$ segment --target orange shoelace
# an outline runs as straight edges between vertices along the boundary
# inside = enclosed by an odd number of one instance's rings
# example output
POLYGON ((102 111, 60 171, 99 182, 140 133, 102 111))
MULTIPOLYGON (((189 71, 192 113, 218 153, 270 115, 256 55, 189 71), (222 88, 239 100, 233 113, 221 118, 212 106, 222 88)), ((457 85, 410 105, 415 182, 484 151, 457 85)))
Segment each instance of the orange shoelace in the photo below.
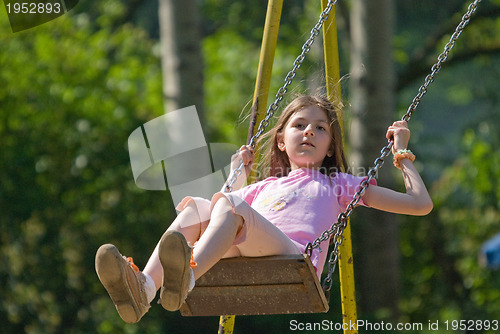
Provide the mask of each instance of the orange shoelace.
MULTIPOLYGON (((132 269, 138 273, 140 272, 139 268, 135 265, 132 257, 127 257, 126 260, 128 262, 132 269)), ((191 252, 190 266, 191 268, 195 268, 197 267, 197 263, 194 261, 193 252, 191 252)))
POLYGON ((193 252, 194 247, 193 246, 191 253, 190 266, 191 268, 195 268, 197 267, 197 263, 194 261, 193 252))
POLYGON ((140 272, 138 271, 140 271, 138 267, 134 264, 133 259, 132 257, 127 257, 126 260, 132 268, 132 269, 138 273, 140 272))

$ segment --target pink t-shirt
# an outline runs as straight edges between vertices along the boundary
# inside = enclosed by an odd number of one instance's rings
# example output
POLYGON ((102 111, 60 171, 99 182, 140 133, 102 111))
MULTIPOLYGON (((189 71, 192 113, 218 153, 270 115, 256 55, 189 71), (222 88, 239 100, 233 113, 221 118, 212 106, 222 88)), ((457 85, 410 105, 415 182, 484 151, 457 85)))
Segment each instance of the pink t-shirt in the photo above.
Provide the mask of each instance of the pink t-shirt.
MULTIPOLYGON (((232 193, 239 196, 248 203, 258 212, 285 233, 297 246, 303 253, 307 244, 313 241, 338 220, 338 215, 343 212, 359 188, 360 183, 367 177, 359 177, 343 173, 338 173, 330 177, 315 170, 302 168, 291 171, 287 177, 271 177, 243 188, 232 193)), ((315 248, 311 257, 312 264, 321 271, 328 255, 328 240, 320 244, 321 252, 315 248)), ((367 206, 360 199, 359 204, 367 206)), ((371 184, 376 184, 376 180, 372 180, 371 184)))

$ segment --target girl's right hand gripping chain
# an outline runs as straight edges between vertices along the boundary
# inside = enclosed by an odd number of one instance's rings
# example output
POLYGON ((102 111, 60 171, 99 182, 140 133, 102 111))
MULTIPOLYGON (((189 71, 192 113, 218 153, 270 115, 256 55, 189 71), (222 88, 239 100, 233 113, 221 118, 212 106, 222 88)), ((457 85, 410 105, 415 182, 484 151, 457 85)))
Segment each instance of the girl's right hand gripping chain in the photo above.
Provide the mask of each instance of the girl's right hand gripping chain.
POLYGON ((243 145, 231 158, 231 172, 238 168, 242 160, 245 167, 245 171, 244 180, 250 175, 252 169, 255 156, 254 155, 254 149, 249 145, 243 145))

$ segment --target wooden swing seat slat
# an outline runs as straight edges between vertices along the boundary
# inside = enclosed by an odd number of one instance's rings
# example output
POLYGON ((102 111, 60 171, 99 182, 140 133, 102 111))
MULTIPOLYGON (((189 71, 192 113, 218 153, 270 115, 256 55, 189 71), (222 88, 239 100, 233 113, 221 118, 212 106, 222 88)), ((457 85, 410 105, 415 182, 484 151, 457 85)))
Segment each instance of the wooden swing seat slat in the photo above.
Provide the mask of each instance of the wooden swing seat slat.
POLYGON ((299 255, 289 255, 251 258, 243 257, 223 259, 197 280, 195 288, 188 296, 180 311, 183 316, 253 315, 309 313, 322 313, 327 312, 329 307, 311 261, 307 255, 297 254, 299 255))

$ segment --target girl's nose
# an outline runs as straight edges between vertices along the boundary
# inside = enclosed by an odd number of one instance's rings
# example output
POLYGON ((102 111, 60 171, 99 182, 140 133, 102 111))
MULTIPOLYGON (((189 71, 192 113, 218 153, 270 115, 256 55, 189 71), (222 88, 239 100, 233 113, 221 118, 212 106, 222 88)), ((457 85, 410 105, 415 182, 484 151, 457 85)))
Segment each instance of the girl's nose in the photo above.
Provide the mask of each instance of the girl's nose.
POLYGON ((304 135, 307 136, 313 136, 315 135, 313 126, 310 123, 304 130, 304 135))

